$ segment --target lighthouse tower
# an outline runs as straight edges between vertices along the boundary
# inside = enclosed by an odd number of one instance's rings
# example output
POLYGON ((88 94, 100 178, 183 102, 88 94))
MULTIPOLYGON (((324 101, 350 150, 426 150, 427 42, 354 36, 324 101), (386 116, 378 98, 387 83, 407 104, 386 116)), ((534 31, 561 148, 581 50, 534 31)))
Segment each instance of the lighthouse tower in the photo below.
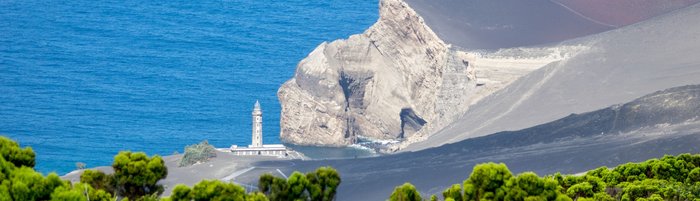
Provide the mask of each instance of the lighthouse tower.
POLYGON ((246 147, 238 147, 238 145, 231 145, 230 152, 238 156, 248 156, 259 155, 268 156, 287 157, 298 158, 303 156, 298 153, 291 150, 287 149, 285 145, 281 144, 269 144, 263 145, 262 134, 262 113, 259 102, 257 100, 252 111, 252 140, 251 144, 246 147))
POLYGON ((252 114, 252 144, 248 147, 263 147, 262 132, 262 113, 259 102, 256 100, 252 114))

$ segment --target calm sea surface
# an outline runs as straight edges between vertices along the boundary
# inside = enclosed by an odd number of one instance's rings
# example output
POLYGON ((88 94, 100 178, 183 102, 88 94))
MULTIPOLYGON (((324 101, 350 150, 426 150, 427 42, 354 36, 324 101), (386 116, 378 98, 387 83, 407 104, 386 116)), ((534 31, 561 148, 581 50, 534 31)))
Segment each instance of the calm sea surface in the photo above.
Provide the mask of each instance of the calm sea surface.
POLYGON ((18 140, 22 146, 31 146, 37 154, 37 170, 46 173, 53 171, 63 174, 75 169, 75 162, 85 162, 89 167, 110 165, 114 155, 121 150, 144 151, 150 154, 170 155, 175 151, 182 152, 184 146, 206 140, 218 147, 227 147, 233 144, 246 145, 250 143, 251 112, 254 101, 260 100, 264 113, 264 143, 278 143, 280 106, 276 97, 277 88, 293 75, 297 63, 320 43, 362 32, 378 19, 378 0, 307 0, 273 1, 248 0, 200 1, 44 1, 0 0, 0 134, 18 140))

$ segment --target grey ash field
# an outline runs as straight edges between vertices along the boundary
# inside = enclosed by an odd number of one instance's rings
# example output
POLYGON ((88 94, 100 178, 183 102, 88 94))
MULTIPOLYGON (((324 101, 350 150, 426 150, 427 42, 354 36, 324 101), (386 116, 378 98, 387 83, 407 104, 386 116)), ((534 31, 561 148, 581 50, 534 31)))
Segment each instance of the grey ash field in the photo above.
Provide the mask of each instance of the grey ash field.
MULTIPOLYGON (((408 182, 413 184, 425 194, 440 194, 449 184, 460 183, 466 178, 475 164, 486 162, 504 162, 514 172, 533 171, 541 175, 558 172, 572 174, 603 166, 611 167, 628 162, 642 161, 667 154, 700 153, 700 88, 700 84, 661 91, 622 105, 617 105, 588 113, 573 115, 548 123, 522 130, 501 132, 415 152, 410 152, 371 158, 338 160, 294 161, 294 166, 281 168, 282 172, 309 171, 321 166, 332 166, 340 171, 343 181, 338 193, 338 200, 382 200, 387 198, 395 186, 408 182)), ((277 162, 258 162, 253 165, 266 166, 277 162)))
MULTIPOLYGON (((332 166, 340 172, 343 180, 337 195, 338 200, 385 200, 395 187, 409 181, 425 194, 438 194, 450 184, 459 183, 466 178, 474 165, 485 162, 504 162, 514 172, 533 171, 541 175, 558 172, 573 174, 603 166, 610 167, 629 162, 642 161, 667 154, 700 153, 700 106, 700 85, 690 85, 656 92, 630 102, 582 114, 574 114, 552 122, 521 130, 501 132, 415 152, 408 152, 369 158, 329 160, 285 160, 274 157, 254 156, 241 157, 222 152, 208 162, 186 167, 177 167, 181 155, 165 156, 165 160, 169 170, 168 177, 159 183, 166 186, 165 196, 169 195, 169 189, 177 184, 192 185, 203 179, 217 179, 234 182, 254 191, 259 175, 269 173, 278 176, 290 175, 294 171, 308 172, 322 166, 332 166)), ((63 177, 73 181, 79 181, 79 172, 74 172, 63 177)), ((111 167, 101 167, 97 169, 110 173, 111 167)))
MULTIPOLYGON (((406 4, 392 4, 411 6, 422 18, 413 23, 425 22, 440 39, 451 45, 441 46, 441 42, 434 43, 449 56, 459 55, 458 51, 477 48, 481 52, 492 52, 499 48, 521 47, 567 51, 565 47, 578 47, 572 55, 545 64, 528 72, 472 104, 463 104, 465 112, 424 139, 407 145, 397 153, 369 158, 326 160, 285 160, 267 157, 237 157, 223 152, 210 162, 181 168, 177 168, 178 155, 165 157, 170 173, 161 183, 169 187, 179 183, 191 185, 202 179, 232 180, 250 188, 256 185, 258 176, 264 173, 288 175, 295 171, 307 172, 322 166, 332 166, 341 174, 342 180, 337 196, 338 200, 386 200, 395 186, 408 182, 414 184, 423 195, 438 194, 449 185, 466 179, 475 164, 486 162, 504 162, 514 172, 533 171, 541 175, 558 172, 573 174, 603 166, 615 166, 623 163, 640 161, 669 154, 700 153, 700 58, 696 55, 700 50, 700 5, 695 1, 668 1, 656 7, 641 3, 624 12, 631 15, 595 15, 608 9, 623 8, 634 1, 618 1, 605 9, 595 2, 589 5, 575 0, 533 1, 533 14, 520 9, 522 1, 504 1, 505 6, 498 7, 493 1, 478 0, 471 4, 448 0, 433 5, 431 1, 408 0, 406 4), (562 29, 559 23, 575 25, 572 29, 562 29), (492 17, 485 20, 474 19, 481 14, 492 17), (555 33, 557 37, 545 37, 542 33, 555 33), (489 28, 488 24, 502 24, 506 26, 489 28), (498 17, 499 13, 514 13, 510 16, 498 17), (537 19, 560 19, 551 23, 537 19), (477 12, 496 7, 494 12, 477 12), (455 12, 461 9, 475 12, 455 12)), ((339 57, 335 64, 341 65, 345 59, 376 67, 370 60, 381 56, 376 51, 368 58, 344 58, 338 49, 355 47, 349 44, 332 50, 336 52, 311 53, 319 58, 339 57)), ((364 40, 374 36, 373 32, 364 36, 357 36, 341 43, 364 40)), ((76 180, 79 171, 64 176, 76 180)), ((380 27, 372 30, 390 30, 397 27, 380 27)), ((365 97, 354 97, 344 101, 361 100, 365 97)), ((295 92, 303 93, 303 89, 294 87, 295 92)), ((525 48, 523 57, 530 56, 525 48)), ((381 62, 387 62, 388 57, 382 57, 381 62)), ((480 71, 477 64, 476 79, 480 71)), ((319 66, 311 70, 322 71, 319 66)))

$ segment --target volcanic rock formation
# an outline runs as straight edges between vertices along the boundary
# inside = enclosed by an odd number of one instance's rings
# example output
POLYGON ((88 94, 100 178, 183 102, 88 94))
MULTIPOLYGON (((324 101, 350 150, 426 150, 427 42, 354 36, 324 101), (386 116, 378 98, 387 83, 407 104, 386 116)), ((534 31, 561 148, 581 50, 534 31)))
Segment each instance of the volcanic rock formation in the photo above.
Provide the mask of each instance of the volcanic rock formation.
MULTIPOLYGON (((522 120, 511 125, 492 123, 504 117, 509 117, 509 111, 522 103, 496 104, 506 100, 517 99, 522 93, 507 98, 503 95, 527 90, 510 86, 503 92, 495 93, 512 83, 522 83, 532 79, 543 79, 539 83, 547 84, 550 78, 541 74, 572 62, 568 58, 583 58, 583 54, 598 53, 606 46, 597 40, 583 39, 565 40, 611 30, 694 4, 700 0, 643 1, 630 0, 590 3, 584 0, 533 0, 526 3, 516 0, 498 1, 477 0, 468 2, 449 0, 438 2, 422 0, 380 0, 380 19, 364 33, 320 45, 298 64, 295 76, 279 89, 278 96, 282 106, 280 138, 285 142, 304 145, 341 146, 357 143, 358 139, 399 140, 400 144, 388 146, 386 152, 403 149, 416 142, 425 141, 436 133, 440 135, 410 149, 416 150, 500 131, 505 128, 522 128, 562 117, 562 113, 578 112, 622 100, 607 99, 592 107, 571 107, 554 111, 540 117, 522 120), (597 9, 604 4, 611 8, 619 8, 630 16, 614 13, 619 9, 597 9), (536 74, 521 77, 537 69, 536 74), (453 124, 458 119, 467 123, 453 124)), ((642 90, 624 97, 630 98, 649 91, 642 90)), ((674 86, 668 83, 651 89, 674 86)), ((534 91, 541 88, 536 84, 528 91, 534 91)), ((690 84, 683 79, 676 84, 690 84)))
POLYGON ((438 122, 450 122, 467 108, 459 105, 469 102, 471 91, 476 87, 475 76, 466 54, 458 54, 442 41, 427 27, 423 21, 406 3, 399 0, 385 0, 380 2, 380 20, 362 34, 354 35, 347 39, 321 44, 306 58, 300 62, 294 78, 285 83, 277 93, 282 105, 281 128, 281 137, 283 141, 298 144, 336 146, 347 145, 356 142, 358 136, 374 139, 391 139, 406 138, 427 127, 438 122))

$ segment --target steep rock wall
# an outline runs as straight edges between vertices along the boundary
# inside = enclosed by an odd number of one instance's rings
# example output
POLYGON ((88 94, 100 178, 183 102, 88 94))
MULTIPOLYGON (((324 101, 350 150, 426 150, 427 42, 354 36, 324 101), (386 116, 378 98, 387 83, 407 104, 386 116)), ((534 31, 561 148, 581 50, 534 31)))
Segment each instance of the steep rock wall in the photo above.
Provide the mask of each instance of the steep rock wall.
POLYGON ((282 106, 280 138, 285 142, 306 145, 341 146, 355 143, 358 136, 374 139, 399 139, 408 138, 419 133, 427 133, 451 122, 467 109, 471 93, 476 87, 474 72, 469 65, 469 54, 460 54, 442 41, 406 3, 400 0, 381 0, 380 5, 380 20, 363 33, 351 36, 345 40, 338 40, 320 45, 298 64, 294 78, 284 83, 277 93, 282 106))

